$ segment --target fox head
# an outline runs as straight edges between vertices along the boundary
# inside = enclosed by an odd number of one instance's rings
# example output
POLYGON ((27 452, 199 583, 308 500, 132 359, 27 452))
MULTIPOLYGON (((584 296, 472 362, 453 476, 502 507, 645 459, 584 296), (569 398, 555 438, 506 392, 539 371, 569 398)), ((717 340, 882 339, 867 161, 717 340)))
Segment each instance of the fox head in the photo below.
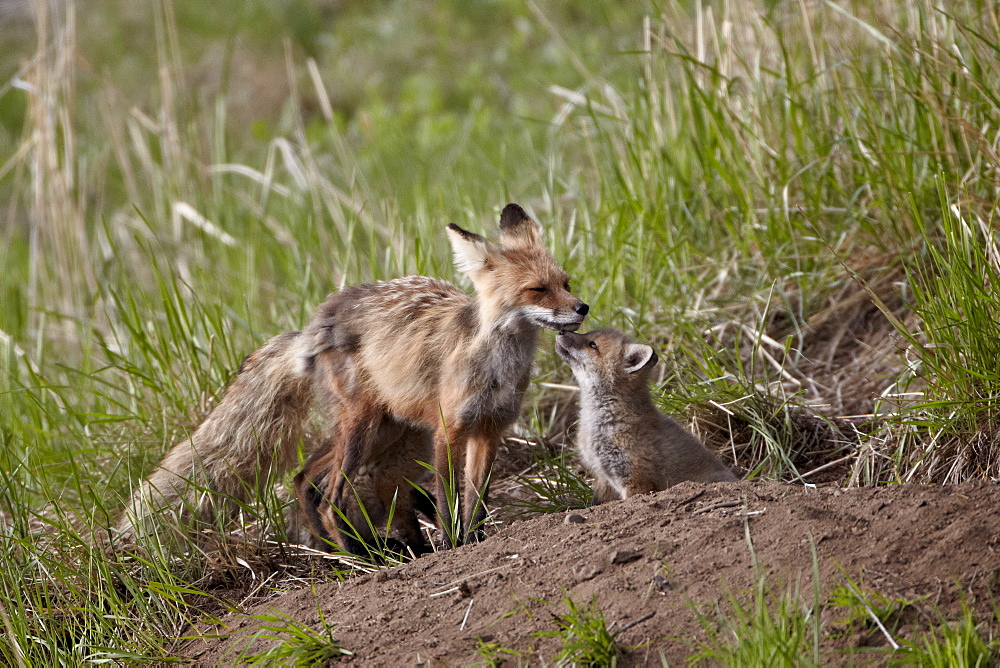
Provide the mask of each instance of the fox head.
POLYGON ((600 329, 584 334, 562 332, 556 339, 556 350, 560 357, 569 364, 581 388, 629 385, 646 386, 650 370, 657 362, 658 358, 652 347, 634 341, 616 330, 600 329))
POLYGON ((541 228, 519 205, 511 203, 501 212, 499 245, 454 224, 447 226, 457 268, 468 276, 474 284, 485 317, 493 322, 522 320, 534 325, 560 331, 573 331, 579 328, 590 308, 571 293, 568 276, 543 245, 541 228))

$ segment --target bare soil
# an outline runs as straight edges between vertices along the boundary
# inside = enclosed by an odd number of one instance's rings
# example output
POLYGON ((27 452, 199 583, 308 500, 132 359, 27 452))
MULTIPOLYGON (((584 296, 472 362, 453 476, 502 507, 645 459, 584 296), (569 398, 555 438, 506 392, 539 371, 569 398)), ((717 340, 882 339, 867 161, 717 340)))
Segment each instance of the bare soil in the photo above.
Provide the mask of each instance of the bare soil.
MULTIPOLYGON (((717 621, 719 610, 731 609, 730 595, 743 602, 751 601, 759 573, 766 573, 769 588, 777 595, 798 588, 805 603, 813 602, 813 571, 818 567, 822 599, 848 578, 866 591, 913 603, 886 630, 898 642, 959 614, 963 599, 983 621, 994 619, 992 602, 1000 593, 1000 488, 987 484, 940 486, 899 485, 874 488, 801 487, 771 481, 710 485, 682 484, 663 492, 580 511, 583 523, 568 523, 564 512, 512 523, 478 544, 432 554, 398 567, 295 590, 268 593, 266 585, 246 594, 243 612, 223 614, 218 623, 199 623, 180 651, 197 665, 231 665, 241 649, 262 650, 274 642, 252 639, 262 622, 254 617, 279 613, 318 627, 320 609, 357 665, 466 665, 483 661, 477 649, 482 641, 523 652, 525 664, 550 660, 560 647, 559 640, 532 635, 555 627, 553 615, 565 612, 565 595, 584 605, 594 598, 613 630, 629 626, 617 639, 626 649, 621 665, 660 665, 661 654, 671 665, 684 665, 708 637, 696 613, 717 621)), ((870 650, 859 656, 849 652, 888 646, 889 640, 873 625, 845 623, 840 610, 827 606, 823 612, 824 664, 880 663, 885 655, 870 650)), ((238 592, 227 592, 227 599, 239 601, 238 592)))

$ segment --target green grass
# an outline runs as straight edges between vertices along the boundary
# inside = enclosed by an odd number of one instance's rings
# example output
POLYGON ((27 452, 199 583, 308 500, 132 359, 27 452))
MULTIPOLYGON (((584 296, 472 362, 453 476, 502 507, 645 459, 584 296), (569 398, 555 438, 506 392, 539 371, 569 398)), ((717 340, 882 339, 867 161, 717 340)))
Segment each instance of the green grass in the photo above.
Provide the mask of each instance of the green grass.
POLYGON ((616 639, 617 634, 611 632, 605 620, 603 612, 598 603, 595 595, 587 605, 581 605, 566 594, 562 602, 566 609, 563 613, 550 612, 554 629, 539 631, 533 635, 544 638, 556 638, 561 646, 551 660, 558 666, 616 666, 622 650, 616 639))
POLYGON ((821 666, 821 643, 823 636, 821 589, 818 559, 814 544, 810 545, 813 566, 811 596, 805 595, 798 582, 784 591, 775 591, 770 583, 766 570, 758 561, 748 521, 744 518, 744 531, 748 552, 756 574, 750 601, 744 601, 729 591, 725 607, 717 604, 715 616, 702 613, 692 603, 692 608, 708 639, 700 643, 702 648, 688 659, 692 663, 707 661, 714 665, 733 666, 765 665, 770 666, 821 666))
POLYGON ((889 597, 876 590, 868 589, 856 583, 844 573, 845 584, 832 588, 825 605, 831 609, 838 609, 843 613, 836 623, 849 630, 854 627, 860 627, 870 631, 876 631, 884 633, 894 633, 899 625, 904 614, 911 610, 916 601, 895 597, 889 597))
POLYGON ((342 657, 352 656, 352 652, 341 646, 334 636, 335 625, 327 622, 320 607, 319 612, 319 630, 285 615, 258 616, 257 620, 262 622, 260 630, 254 634, 251 642, 262 640, 273 641, 267 649, 259 652, 242 651, 235 659, 240 665, 265 665, 311 666, 325 665, 342 657))
MULTIPOLYGON (((997 360, 996 121, 1000 104, 1000 53, 995 8, 982 1, 871 3, 493 3, 258 3, 239 8, 159 0, 149 12, 101 0, 47 15, 37 32, 26 18, 0 26, 0 277, 0 532, 1 650, 7 663, 69 665, 131 655, 167 658, 165 641, 186 624, 204 567, 197 550, 127 557, 94 547, 139 478, 209 412, 244 356, 276 333, 300 328, 326 294, 346 284, 416 272, 455 279, 443 230, 447 222, 490 233, 505 202, 519 200, 539 217, 549 244, 592 309, 591 325, 619 327, 655 345, 664 361, 658 391, 664 405, 751 475, 795 481, 830 462, 844 460, 850 484, 991 479, 998 475, 997 360)), ((547 426, 569 422, 562 393, 536 384, 524 409, 557 406, 547 426)), ((572 380, 544 335, 535 379, 558 384, 572 380)), ((265 499, 244 518, 249 528, 278 525, 278 505, 265 499)), ((579 496, 572 480, 558 481, 550 496, 579 496)))
POLYGON ((486 641, 479 637, 478 641, 477 654, 481 657, 481 661, 475 665, 484 665, 493 668, 505 665, 510 661, 517 659, 517 665, 523 665, 525 657, 522 653, 512 649, 504 647, 499 643, 486 641))
POLYGON ((984 624, 978 621, 970 609, 963 605, 962 615, 957 621, 944 621, 937 627, 910 641, 903 641, 901 649, 891 655, 889 665, 921 666, 931 668, 977 668, 994 665, 1000 657, 1000 642, 984 624))
POLYGON ((510 508, 517 516, 524 517, 547 513, 562 512, 586 507, 593 499, 593 492, 587 481, 580 476, 573 454, 565 451, 557 452, 542 444, 536 448, 534 465, 531 470, 517 476, 513 480, 524 490, 525 496, 511 501, 510 508))
POLYGON ((707 638, 689 658, 689 663, 728 666, 817 666, 830 664, 861 665, 875 662, 886 665, 952 667, 993 665, 1000 654, 1000 642, 995 639, 995 625, 1000 619, 994 609, 993 619, 979 619, 964 599, 957 619, 928 615, 919 605, 929 596, 906 600, 862 585, 842 571, 842 584, 829 587, 827 595, 819 594, 827 587, 821 581, 814 551, 813 583, 808 593, 797 583, 776 589, 767 573, 758 567, 752 591, 735 594, 730 592, 725 601, 714 605, 710 613, 692 606, 707 638), (857 633, 856 644, 848 644, 845 650, 840 639, 857 633))
POLYGON ((772 666, 819 666, 820 638, 814 627, 818 623, 818 607, 804 606, 798 590, 776 593, 769 589, 766 578, 760 577, 754 590, 751 602, 745 603, 730 594, 727 612, 720 613, 719 622, 713 622, 699 612, 699 618, 709 639, 699 652, 690 657, 692 662, 707 661, 714 665, 733 666, 765 665, 772 666))

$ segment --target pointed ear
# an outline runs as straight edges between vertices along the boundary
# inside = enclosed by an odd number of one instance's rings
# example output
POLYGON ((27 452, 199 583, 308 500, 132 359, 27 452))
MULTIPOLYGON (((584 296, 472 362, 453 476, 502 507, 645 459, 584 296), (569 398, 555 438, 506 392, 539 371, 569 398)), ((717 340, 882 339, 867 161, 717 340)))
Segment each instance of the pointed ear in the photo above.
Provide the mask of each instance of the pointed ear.
POLYGON ((658 359, 652 347, 643 344, 635 343, 631 343, 626 346, 624 360, 624 370, 630 374, 655 365, 658 359))
POLYGON ((514 203, 510 203, 504 207, 500 219, 500 242, 504 247, 509 249, 533 247, 542 247, 542 231, 538 223, 529 217, 522 207, 514 203))
POLYGON ((466 230, 454 224, 449 224, 447 228, 453 252, 455 264, 458 270, 468 275, 476 273, 489 267, 489 243, 481 236, 466 230))

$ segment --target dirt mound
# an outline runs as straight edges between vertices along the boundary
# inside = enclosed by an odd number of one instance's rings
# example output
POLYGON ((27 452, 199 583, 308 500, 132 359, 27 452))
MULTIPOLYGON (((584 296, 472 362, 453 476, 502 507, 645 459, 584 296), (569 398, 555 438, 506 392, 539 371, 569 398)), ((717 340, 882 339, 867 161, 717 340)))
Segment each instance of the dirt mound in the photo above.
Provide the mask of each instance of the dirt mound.
MULTIPOLYGON (((990 485, 930 486, 893 486, 878 488, 806 488, 775 483, 746 482, 705 486, 686 483, 660 493, 580 511, 583 523, 568 523, 563 513, 511 524, 481 544, 430 555, 400 567, 289 592, 197 630, 215 638, 190 640, 182 651, 199 665, 229 665, 262 624, 251 616, 281 613, 318 627, 320 608, 327 622, 336 622, 335 635, 361 665, 442 664, 466 665, 483 659, 477 652, 480 640, 525 653, 531 662, 554 656, 561 644, 532 634, 554 628, 553 615, 565 612, 564 595, 586 605, 594 596, 612 630, 630 626, 617 639, 628 648, 624 665, 659 664, 661 654, 672 664, 684 663, 706 637, 694 609, 711 618, 729 605, 728 594, 746 602, 761 573, 767 573, 769 587, 778 594, 799 584, 805 600, 812 601, 812 572, 817 565, 824 598, 848 576, 856 587, 909 603, 910 618, 886 630, 900 639, 957 612, 963 599, 982 616, 990 617, 990 599, 1000 593, 1000 488, 990 485)), ((851 661, 840 650, 889 642, 877 628, 839 629, 835 610, 827 606, 823 614, 824 650, 832 661, 851 661)), ((256 640, 249 647, 262 651, 274 641, 256 640)))

